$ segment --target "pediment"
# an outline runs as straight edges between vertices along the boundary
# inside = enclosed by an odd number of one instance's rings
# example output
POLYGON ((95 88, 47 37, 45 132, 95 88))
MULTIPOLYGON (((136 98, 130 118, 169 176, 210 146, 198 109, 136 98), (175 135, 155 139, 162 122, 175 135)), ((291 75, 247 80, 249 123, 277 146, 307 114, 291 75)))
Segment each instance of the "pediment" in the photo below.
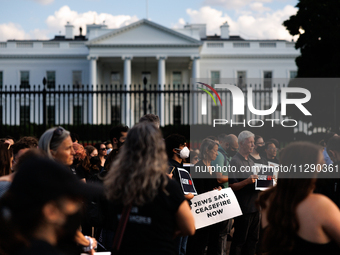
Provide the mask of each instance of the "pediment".
POLYGON ((155 23, 144 19, 119 29, 114 30, 91 40, 87 44, 89 47, 94 46, 113 45, 111 46, 120 45, 162 45, 193 45, 191 46, 197 45, 198 46, 202 44, 200 41, 155 23))

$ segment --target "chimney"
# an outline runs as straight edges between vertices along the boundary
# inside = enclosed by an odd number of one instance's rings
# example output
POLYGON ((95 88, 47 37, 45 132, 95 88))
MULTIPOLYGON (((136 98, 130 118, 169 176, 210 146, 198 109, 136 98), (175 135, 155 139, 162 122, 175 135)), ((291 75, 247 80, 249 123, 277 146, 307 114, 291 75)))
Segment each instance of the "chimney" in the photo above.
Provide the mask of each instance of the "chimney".
POLYGON ((229 26, 227 22, 225 22, 221 27, 220 25, 221 33, 221 39, 229 39, 229 26))
POLYGON ((69 22, 67 22, 67 24, 65 26, 65 39, 73 39, 73 30, 74 26, 72 24, 71 26, 69 22))

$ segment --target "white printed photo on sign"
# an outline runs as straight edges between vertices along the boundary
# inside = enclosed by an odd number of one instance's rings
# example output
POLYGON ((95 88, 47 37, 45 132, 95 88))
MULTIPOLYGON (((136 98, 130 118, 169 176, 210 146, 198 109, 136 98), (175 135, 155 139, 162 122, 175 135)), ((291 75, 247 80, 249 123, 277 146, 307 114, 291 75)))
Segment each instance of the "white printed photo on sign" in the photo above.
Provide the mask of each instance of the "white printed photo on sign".
POLYGON ((197 193, 192 179, 189 173, 189 172, 182 168, 178 168, 178 170, 181 186, 185 195, 192 193, 193 195, 197 195, 197 193))
POLYGON ((226 188, 226 189, 210 191, 196 196, 191 200, 192 204, 192 212, 194 216, 196 229, 198 229, 229 219, 242 215, 242 212, 240 208, 239 204, 235 195, 231 188, 226 188))

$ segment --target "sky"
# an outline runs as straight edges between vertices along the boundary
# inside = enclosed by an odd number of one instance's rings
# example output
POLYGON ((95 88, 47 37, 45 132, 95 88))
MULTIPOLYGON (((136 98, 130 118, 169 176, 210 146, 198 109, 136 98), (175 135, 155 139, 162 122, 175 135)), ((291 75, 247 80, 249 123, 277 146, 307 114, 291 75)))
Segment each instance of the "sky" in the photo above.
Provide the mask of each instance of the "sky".
POLYGON ((75 27, 74 34, 78 36, 80 25, 86 32, 86 24, 100 24, 104 23, 110 28, 118 28, 146 18, 161 25, 171 28, 183 28, 185 24, 202 23, 207 25, 207 35, 220 34, 220 26, 227 21, 230 27, 230 35, 239 35, 246 39, 284 39, 290 41, 294 39, 282 25, 283 21, 297 13, 296 5, 299 0, 170 0, 85 0, 0 0, 0 41, 14 40, 30 40, 34 39, 45 40, 52 39, 56 35, 65 35, 65 23, 69 22, 75 27))

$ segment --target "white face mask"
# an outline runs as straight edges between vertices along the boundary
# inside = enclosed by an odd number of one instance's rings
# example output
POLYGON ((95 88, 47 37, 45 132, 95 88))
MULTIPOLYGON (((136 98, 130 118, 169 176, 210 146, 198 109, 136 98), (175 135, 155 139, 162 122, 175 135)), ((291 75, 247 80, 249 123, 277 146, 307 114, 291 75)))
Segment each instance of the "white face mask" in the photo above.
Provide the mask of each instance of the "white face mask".
POLYGON ((190 149, 189 151, 188 147, 185 146, 182 150, 181 150, 177 148, 175 149, 180 150, 179 156, 183 159, 188 158, 190 153, 190 149))
POLYGON ((107 155, 109 155, 109 154, 112 150, 112 148, 108 148, 110 149, 107 149, 107 155))

